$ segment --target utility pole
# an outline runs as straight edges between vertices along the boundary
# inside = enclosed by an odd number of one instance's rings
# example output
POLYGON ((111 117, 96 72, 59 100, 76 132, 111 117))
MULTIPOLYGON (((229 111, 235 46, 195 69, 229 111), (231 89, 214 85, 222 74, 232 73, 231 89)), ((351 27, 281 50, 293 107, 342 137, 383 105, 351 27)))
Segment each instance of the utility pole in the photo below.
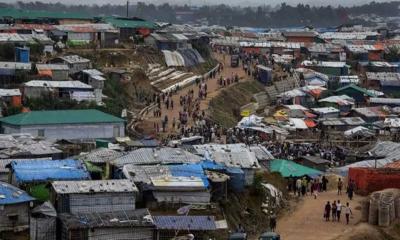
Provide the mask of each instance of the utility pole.
POLYGON ((127 1, 126 8, 126 17, 129 18, 129 1, 127 1))

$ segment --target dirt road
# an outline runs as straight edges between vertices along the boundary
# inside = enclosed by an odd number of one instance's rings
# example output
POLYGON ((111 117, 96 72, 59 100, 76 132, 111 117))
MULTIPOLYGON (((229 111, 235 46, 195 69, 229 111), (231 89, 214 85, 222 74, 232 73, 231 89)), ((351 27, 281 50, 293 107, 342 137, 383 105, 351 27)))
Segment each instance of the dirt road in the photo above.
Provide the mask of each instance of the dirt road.
POLYGON ((315 199, 310 196, 305 197, 296 207, 293 213, 289 213, 282 218, 278 220, 277 231, 281 236, 281 240, 332 240, 350 232, 360 220, 361 215, 361 211, 355 208, 359 209, 359 202, 363 197, 356 196, 352 201, 349 201, 346 195, 338 196, 335 191, 330 191, 328 192, 322 193, 315 199), (346 226, 343 212, 341 222, 326 222, 323 218, 323 209, 327 201, 331 202, 335 200, 340 200, 342 204, 349 202, 353 212, 353 216, 350 220, 350 224, 346 226))

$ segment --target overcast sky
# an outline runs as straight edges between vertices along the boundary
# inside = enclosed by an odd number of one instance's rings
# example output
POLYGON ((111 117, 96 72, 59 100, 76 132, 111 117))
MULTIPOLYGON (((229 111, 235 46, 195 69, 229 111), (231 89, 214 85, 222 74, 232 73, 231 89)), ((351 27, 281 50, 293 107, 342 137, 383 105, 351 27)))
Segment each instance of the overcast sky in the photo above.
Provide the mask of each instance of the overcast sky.
MULTIPOLYGON (((274 6, 283 2, 290 4, 307 3, 311 5, 326 5, 330 4, 335 6, 340 4, 344 6, 358 5, 371 2, 373 0, 337 0, 333 1, 323 0, 288 0, 284 1, 276 0, 141 0, 142 2, 150 3, 150 2, 158 4, 166 3, 175 4, 203 5, 206 4, 216 4, 223 3, 231 5, 251 6, 266 5, 270 5, 274 6)), ((126 0, 68 0, 63 0, 59 2, 66 4, 99 4, 99 5, 108 3, 113 4, 125 4, 126 0)), ((15 3, 17 0, 0 0, 0 2, 11 3, 15 3)), ((40 0, 43 2, 50 2, 55 3, 59 0, 40 0)), ((130 0, 131 3, 136 3, 140 0, 130 0)), ((375 0, 375 2, 384 2, 388 0, 375 0)), ((30 2, 33 0, 19 0, 25 2, 30 2)))

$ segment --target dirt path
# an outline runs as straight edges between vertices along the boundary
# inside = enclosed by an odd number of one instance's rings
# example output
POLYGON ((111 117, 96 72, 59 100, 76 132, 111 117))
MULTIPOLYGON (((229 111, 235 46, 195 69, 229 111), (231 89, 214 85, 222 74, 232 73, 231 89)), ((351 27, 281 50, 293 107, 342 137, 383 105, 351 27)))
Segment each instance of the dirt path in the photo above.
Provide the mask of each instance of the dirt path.
POLYGON ((309 196, 305 197, 296 207, 293 213, 289 213, 282 218, 278 220, 277 231, 281 236, 281 240, 330 240, 335 239, 344 234, 351 232, 354 228, 356 224, 360 221, 361 213, 359 209, 359 202, 363 198, 359 196, 355 196, 352 201, 349 201, 346 195, 338 196, 335 191, 330 191, 325 193, 320 194, 317 199, 309 196), (353 212, 353 216, 350 220, 350 224, 346 226, 344 214, 342 212, 341 222, 326 222, 323 219, 323 208, 327 201, 333 202, 335 200, 340 200, 342 204, 349 202, 353 212))
MULTIPOLYGON (((216 96, 217 96, 222 89, 227 89, 235 84, 232 84, 229 86, 222 88, 218 85, 218 80, 221 76, 226 77, 230 77, 236 74, 239 76, 240 80, 239 82, 248 81, 253 78, 248 77, 244 71, 241 65, 236 68, 230 68, 230 57, 225 55, 225 59, 221 54, 214 53, 214 58, 220 62, 224 63, 224 70, 213 79, 208 79, 206 82, 208 91, 207 98, 202 100, 200 104, 200 111, 208 109, 209 102, 216 96)), ((179 118, 179 111, 181 111, 181 107, 179 106, 179 102, 180 96, 186 95, 189 91, 193 89, 196 96, 198 92, 198 86, 194 84, 181 90, 176 94, 171 97, 174 103, 174 107, 172 110, 171 108, 167 110, 165 104, 161 104, 161 118, 157 117, 153 117, 151 111, 147 116, 148 118, 139 126, 148 134, 155 134, 154 123, 158 123, 161 128, 161 120, 167 115, 169 120, 168 127, 168 132, 172 132, 172 120, 175 118, 177 121, 179 118)), ((193 124, 190 120, 189 125, 193 124)))

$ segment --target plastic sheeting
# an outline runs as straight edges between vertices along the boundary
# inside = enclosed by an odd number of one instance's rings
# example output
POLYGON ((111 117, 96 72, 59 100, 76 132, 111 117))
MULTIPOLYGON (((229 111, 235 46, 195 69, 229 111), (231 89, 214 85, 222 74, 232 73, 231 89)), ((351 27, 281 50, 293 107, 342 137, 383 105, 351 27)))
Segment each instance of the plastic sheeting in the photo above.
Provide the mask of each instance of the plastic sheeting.
POLYGON ((177 51, 162 50, 165 58, 165 61, 168 67, 174 67, 185 66, 187 67, 196 65, 200 63, 204 63, 205 61, 204 60, 197 50, 193 49, 181 49, 177 51))
POLYGON ((176 67, 181 66, 185 66, 184 58, 177 52, 173 52, 168 50, 164 50, 161 52, 163 52, 165 59, 165 61, 168 67, 172 67, 172 66, 176 67))
POLYGON ((348 130, 344 132, 345 137, 350 138, 359 136, 360 137, 367 137, 376 135, 372 132, 372 131, 367 128, 360 126, 353 128, 348 130))
POLYGON ((375 161, 376 163, 376 167, 381 168, 388 164, 398 160, 399 159, 400 151, 400 143, 397 143, 388 141, 384 141, 382 142, 378 142, 369 152, 376 156, 384 156, 384 158, 377 159, 376 161, 374 160, 367 160, 358 162, 338 168, 335 169, 335 172, 339 173, 341 175, 345 176, 348 174, 349 168, 364 167, 375 167, 375 161))

